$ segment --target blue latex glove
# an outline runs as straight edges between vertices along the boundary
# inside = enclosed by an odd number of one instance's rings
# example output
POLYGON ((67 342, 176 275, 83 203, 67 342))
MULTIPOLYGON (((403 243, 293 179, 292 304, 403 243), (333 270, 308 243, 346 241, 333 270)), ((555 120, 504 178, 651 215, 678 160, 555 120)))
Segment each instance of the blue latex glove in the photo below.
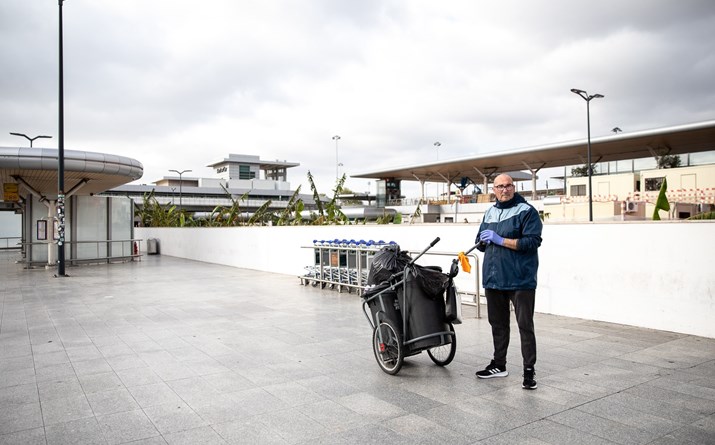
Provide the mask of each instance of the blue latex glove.
POLYGON ((503 247, 504 239, 492 230, 484 230, 480 235, 480 241, 487 243, 485 244, 493 243, 503 247))

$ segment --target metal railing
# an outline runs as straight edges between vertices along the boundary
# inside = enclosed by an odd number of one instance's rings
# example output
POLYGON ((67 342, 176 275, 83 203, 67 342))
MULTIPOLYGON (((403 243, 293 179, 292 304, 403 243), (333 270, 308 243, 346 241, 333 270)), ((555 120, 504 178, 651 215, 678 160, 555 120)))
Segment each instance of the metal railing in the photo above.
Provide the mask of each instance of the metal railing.
POLYGON ((0 250, 21 249, 21 243, 22 237, 0 237, 0 250))
MULTIPOLYGON (((73 265, 84 263, 106 263, 122 261, 133 261, 138 258, 141 259, 141 245, 142 239, 123 239, 121 240, 104 240, 72 241, 66 242, 67 250, 71 257, 65 259, 66 263, 73 265), (94 248, 86 248, 94 244, 94 248)), ((20 243, 26 250, 34 247, 41 246, 47 247, 49 245, 56 243, 52 241, 38 241, 40 242, 20 243)), ((30 260, 24 259, 20 262, 25 264, 29 267, 44 265, 48 265, 47 259, 37 260, 30 260)))

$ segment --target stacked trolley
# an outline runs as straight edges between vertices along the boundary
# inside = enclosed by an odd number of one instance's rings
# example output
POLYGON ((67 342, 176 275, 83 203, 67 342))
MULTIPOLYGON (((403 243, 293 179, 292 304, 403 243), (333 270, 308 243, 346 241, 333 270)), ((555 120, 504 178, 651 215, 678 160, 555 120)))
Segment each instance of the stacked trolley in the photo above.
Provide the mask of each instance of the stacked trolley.
POLYGON ((384 242, 386 241, 334 239, 335 240, 313 240, 313 246, 305 247, 314 249, 314 264, 305 267, 306 273, 300 277, 303 285, 321 286, 323 288, 328 287, 339 291, 346 290, 350 292, 355 289, 359 292, 366 286, 370 264, 373 256, 385 245, 395 245, 394 241, 384 242))
POLYGON ((363 311, 373 330, 372 338, 373 350, 377 363, 384 372, 394 375, 399 372, 406 357, 418 354, 426 350, 432 361, 439 366, 446 366, 453 360, 456 350, 456 335, 453 323, 461 322, 455 314, 455 300, 451 301, 452 308, 446 307, 445 294, 456 297, 453 279, 458 273, 457 259, 453 261, 449 274, 442 273, 440 267, 420 266, 414 263, 441 239, 437 238, 414 259, 409 260, 401 271, 394 272, 387 279, 372 287, 367 288, 363 296, 363 311))

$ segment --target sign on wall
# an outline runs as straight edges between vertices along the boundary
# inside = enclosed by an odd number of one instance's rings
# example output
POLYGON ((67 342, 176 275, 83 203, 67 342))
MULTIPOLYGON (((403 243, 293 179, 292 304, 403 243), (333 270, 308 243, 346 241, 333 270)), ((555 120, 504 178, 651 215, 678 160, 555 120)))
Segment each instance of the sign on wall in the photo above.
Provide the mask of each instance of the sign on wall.
POLYGON ((3 183, 3 200, 6 202, 19 202, 19 189, 17 183, 3 183))

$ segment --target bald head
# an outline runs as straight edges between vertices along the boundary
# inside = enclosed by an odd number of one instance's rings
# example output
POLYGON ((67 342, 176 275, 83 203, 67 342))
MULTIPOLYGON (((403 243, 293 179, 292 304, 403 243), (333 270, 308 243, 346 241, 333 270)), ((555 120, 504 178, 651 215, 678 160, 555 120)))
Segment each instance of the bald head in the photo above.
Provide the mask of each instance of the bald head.
POLYGON ((494 180, 494 185, 493 189, 497 200, 501 202, 505 202, 511 200, 514 196, 515 191, 514 187, 513 180, 509 175, 505 174, 499 174, 494 180))
POLYGON ((502 184, 506 182, 510 183, 514 183, 512 177, 507 174, 499 174, 494 180, 494 184, 496 185, 502 183, 502 184), (502 182, 497 182, 500 181, 502 182))

